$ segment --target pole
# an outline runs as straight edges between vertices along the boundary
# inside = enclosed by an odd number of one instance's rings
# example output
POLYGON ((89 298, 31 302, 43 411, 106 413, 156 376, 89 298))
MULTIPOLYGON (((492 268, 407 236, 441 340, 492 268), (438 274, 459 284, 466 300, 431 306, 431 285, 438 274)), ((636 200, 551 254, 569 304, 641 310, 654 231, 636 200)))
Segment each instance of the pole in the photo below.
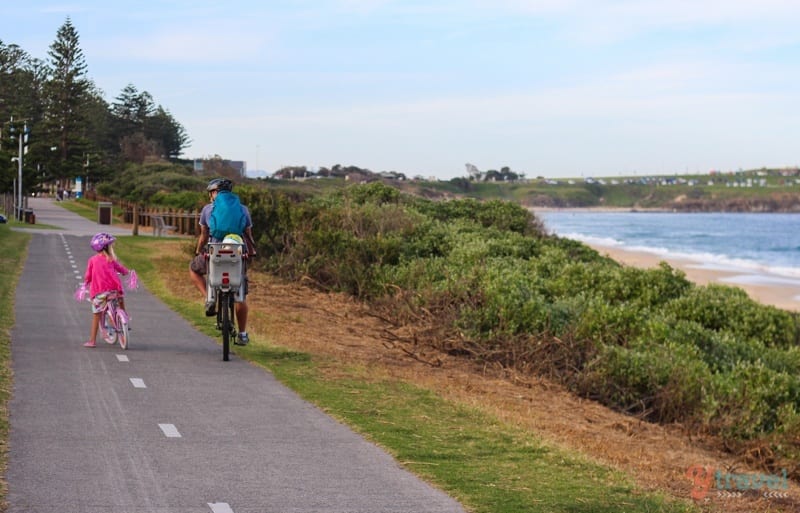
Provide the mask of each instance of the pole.
POLYGON ((22 181, 23 159, 23 141, 28 128, 25 122, 22 133, 19 137, 18 169, 18 202, 17 219, 21 222, 24 218, 22 210, 23 208, 23 192, 22 181))

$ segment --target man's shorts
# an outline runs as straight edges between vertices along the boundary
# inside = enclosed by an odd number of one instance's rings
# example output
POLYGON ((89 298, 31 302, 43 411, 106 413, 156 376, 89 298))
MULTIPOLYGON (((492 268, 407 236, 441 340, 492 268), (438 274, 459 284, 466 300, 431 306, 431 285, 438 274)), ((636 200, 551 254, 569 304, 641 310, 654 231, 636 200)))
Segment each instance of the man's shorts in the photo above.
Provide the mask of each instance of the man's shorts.
MULTIPOLYGON (((208 272, 208 262, 205 254, 202 253, 193 257, 190 263, 190 269, 201 276, 205 276, 208 272)), ((243 294, 246 296, 248 292, 247 259, 242 259, 242 281, 244 286, 243 289, 243 294)))

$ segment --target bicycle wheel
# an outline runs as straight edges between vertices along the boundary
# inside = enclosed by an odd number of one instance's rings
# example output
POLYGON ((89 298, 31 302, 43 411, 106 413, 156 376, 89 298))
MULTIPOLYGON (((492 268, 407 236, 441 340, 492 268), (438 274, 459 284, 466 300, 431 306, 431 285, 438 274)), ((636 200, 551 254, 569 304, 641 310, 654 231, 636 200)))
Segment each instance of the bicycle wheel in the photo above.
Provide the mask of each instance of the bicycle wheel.
POLYGON ((218 310, 221 316, 221 326, 223 346, 223 361, 229 361, 229 357, 231 338, 231 313, 229 308, 230 298, 229 294, 225 293, 218 293, 218 310))
POLYGON ((117 338, 122 349, 125 350, 129 347, 130 340, 129 331, 129 324, 127 314, 122 310, 117 310, 117 338))
POLYGON ((103 313, 100 319, 99 328, 102 339, 109 344, 114 344, 118 340, 115 322, 111 309, 107 308, 103 313))

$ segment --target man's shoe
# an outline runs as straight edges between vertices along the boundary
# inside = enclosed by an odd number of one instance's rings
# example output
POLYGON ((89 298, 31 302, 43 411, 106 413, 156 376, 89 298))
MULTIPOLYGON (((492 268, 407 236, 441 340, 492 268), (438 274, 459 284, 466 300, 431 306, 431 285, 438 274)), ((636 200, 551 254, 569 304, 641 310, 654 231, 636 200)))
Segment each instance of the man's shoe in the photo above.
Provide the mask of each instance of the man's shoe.
POLYGON ((216 315, 216 303, 213 301, 207 301, 205 304, 205 314, 207 317, 211 317, 216 315))
POLYGON ((243 346, 248 344, 249 342, 249 337, 247 333, 245 332, 239 332, 237 339, 233 342, 237 345, 239 345, 243 346))

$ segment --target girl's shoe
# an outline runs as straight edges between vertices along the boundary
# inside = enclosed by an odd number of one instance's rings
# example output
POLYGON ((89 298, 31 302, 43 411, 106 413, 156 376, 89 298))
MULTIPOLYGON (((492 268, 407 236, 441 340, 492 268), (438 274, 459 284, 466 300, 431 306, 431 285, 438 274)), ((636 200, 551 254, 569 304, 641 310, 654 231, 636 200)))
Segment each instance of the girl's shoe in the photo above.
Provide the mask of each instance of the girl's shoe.
POLYGON ((85 343, 84 342, 83 346, 89 348, 94 348, 96 347, 96 343, 92 341, 89 341, 85 343))

